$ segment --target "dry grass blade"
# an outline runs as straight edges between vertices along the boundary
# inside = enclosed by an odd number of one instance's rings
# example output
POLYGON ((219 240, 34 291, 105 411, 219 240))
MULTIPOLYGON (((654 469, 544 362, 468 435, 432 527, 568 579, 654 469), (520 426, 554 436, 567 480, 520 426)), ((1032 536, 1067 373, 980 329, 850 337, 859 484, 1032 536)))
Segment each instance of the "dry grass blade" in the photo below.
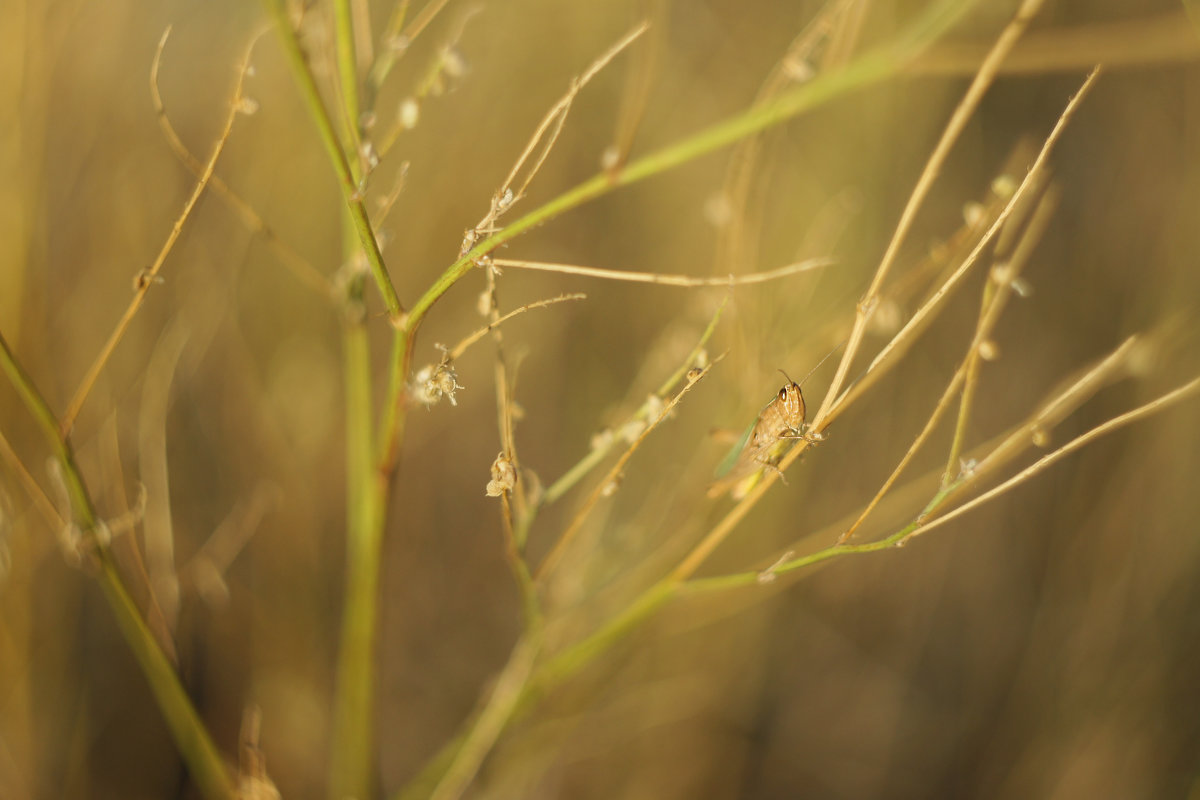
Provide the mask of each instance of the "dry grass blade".
POLYGON ((505 668, 497 678, 492 694, 453 762, 430 795, 430 800, 457 800, 467 788, 519 704, 541 648, 537 638, 526 638, 518 642, 505 668))
POLYGON ((433 0, 425 5, 412 21, 404 28, 404 23, 410 0, 400 0, 389 17, 380 51, 372 68, 366 86, 368 109, 372 108, 374 98, 398 57, 404 53, 413 42, 448 4, 449 0, 433 0))
MULTIPOLYGON (((757 231, 751 231, 752 225, 761 225, 764 218, 761 207, 765 200, 766 194, 761 192, 752 198, 756 178, 761 179, 769 173, 758 168, 764 147, 765 134, 761 133, 738 142, 731 156, 720 194, 729 211, 728 221, 718 228, 715 252, 716 272, 739 272, 757 260, 757 231)), ((844 40, 847 46, 823 61, 822 67, 840 63, 857 26, 853 24, 851 10, 864 4, 860 0, 837 0, 826 5, 793 41, 761 86, 755 100, 755 106, 761 107, 786 90, 789 86, 812 77, 818 54, 836 32, 851 29, 844 40)))
POLYGON ((695 277, 679 275, 606 269, 568 264, 507 259, 493 259, 492 263, 497 266, 599 278, 609 280, 646 283, 689 288, 723 286, 735 286, 762 283, 830 265, 833 261, 827 258, 813 258, 767 271, 738 276, 718 277, 695 277))
POLYGON ((1146 404, 1111 419, 1072 440, 987 492, 929 523, 922 525, 897 544, 904 544, 962 515, 1008 491, 1094 440, 1127 425, 1164 410, 1173 405, 1200 391, 1200 377, 1195 379, 1146 404))
POLYGON ((877 303, 881 287, 916 216, 917 211, 928 194, 946 159, 994 78, 999 67, 1042 4, 1042 0, 1024 0, 1013 19, 999 36, 964 96, 956 108, 909 198, 896 229, 865 295, 858 305, 857 314, 844 354, 824 399, 815 417, 818 424, 828 414, 840 392, 864 336, 868 320, 877 303))
POLYGON ((487 325, 470 334, 446 352, 446 361, 452 361, 460 358, 467 349, 501 324, 530 310, 542 308, 562 302, 586 299, 587 295, 582 293, 572 293, 533 302, 497 317, 487 325))
POLYGON ((694 376, 689 376, 688 382, 664 406, 656 418, 649 422, 641 433, 630 445, 583 503, 576 515, 535 572, 535 579, 541 581, 552 571, 576 536, 585 520, 597 503, 618 485, 625 466, 642 443, 659 424, 666 419, 690 389, 706 376, 715 364, 723 360, 723 354, 714 359, 694 376))
POLYGON ((541 149, 510 199, 501 209, 494 202, 491 217, 486 224, 478 225, 477 229, 486 229, 494 219, 498 210, 505 210, 523 195, 550 153, 561 131, 576 96, 589 82, 621 52, 649 29, 649 23, 643 22, 628 33, 590 65, 586 71, 572 82, 569 89, 551 109, 540 124, 503 182, 498 197, 510 190, 531 157, 541 144, 541 149))
POLYGON ((1028 192, 1041 181, 1046 161, 1069 121, 1094 84, 1100 73, 1098 67, 1088 77, 1066 106, 1023 180, 991 227, 963 262, 874 358, 862 378, 839 397, 827 411, 823 406, 814 421, 814 427, 830 423, 870 387, 885 372, 888 365, 898 359, 932 317, 933 313, 978 260, 984 249, 1000 232, 1015 209, 1019 207, 1028 192))
MULTIPOLYGON (((1054 72, 1076 72, 1102 62, 1110 69, 1129 67, 1147 68, 1162 65, 1194 62, 1200 59, 1200 41, 1185 10, 1179 9, 1140 17, 1126 17, 1116 21, 1041 28, 1027 34, 1000 67, 1000 73, 1006 75, 1043 75, 1054 72)), ((938 43, 923 53, 908 66, 909 71, 918 75, 956 75, 973 73, 986 55, 988 43, 960 41, 938 43)))
MULTIPOLYGON (((212 177, 217 162, 231 133, 235 119, 241 111, 242 92, 253 48, 261 34, 256 34, 248 46, 239 67, 228 114, 212 153, 183 209, 173 225, 163 245, 151 266, 138 275, 133 299, 94 362, 85 375, 60 420, 60 431, 64 437, 69 433, 91 389, 140 308, 187 221, 212 177)), ((170 31, 168 27, 160 41, 158 51, 160 54, 170 31)))
POLYGON ((1005 280, 995 283, 995 294, 981 315, 975 335, 963 360, 942 395, 922 430, 889 476, 855 521, 839 537, 838 542, 843 545, 851 537, 887 494, 935 429, 954 396, 965 381, 971 363, 977 363, 980 346, 991 334, 1012 291, 1013 282, 1019 275, 1041 237, 1053 209, 1054 201, 1044 196, 1025 235, 1012 258, 1005 266, 1005 280))
MULTIPOLYGON (((332 286, 315 267, 276 234, 251 205, 224 182, 220 176, 213 174, 209 182, 214 192, 231 207, 249 230, 262 236, 264 240, 300 282, 327 298, 332 299, 332 286)), ((158 74, 166 38, 165 33, 157 47, 151 69, 150 84, 152 102, 161 128, 169 146, 175 154, 197 178, 202 178, 206 165, 195 157, 179 137, 168 117, 158 84, 158 74)))
POLYGON ((1045 437, 1049 431, 1108 383, 1122 375, 1127 369, 1139 341, 1138 336, 1128 338, 1110 354, 1077 378, 1073 379, 1029 420, 1016 430, 977 464, 958 486, 957 491, 965 490, 987 475, 995 471, 1033 443, 1045 437))

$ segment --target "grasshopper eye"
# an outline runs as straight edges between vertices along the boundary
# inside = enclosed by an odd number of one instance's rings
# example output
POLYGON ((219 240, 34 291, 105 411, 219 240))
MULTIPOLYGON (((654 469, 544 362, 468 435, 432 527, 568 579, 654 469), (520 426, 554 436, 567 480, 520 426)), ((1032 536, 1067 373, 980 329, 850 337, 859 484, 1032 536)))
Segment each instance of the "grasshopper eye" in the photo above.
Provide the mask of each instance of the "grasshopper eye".
POLYGON ((788 386, 783 388, 781 388, 778 394, 778 398, 781 402, 786 400, 787 396, 787 390, 788 386))

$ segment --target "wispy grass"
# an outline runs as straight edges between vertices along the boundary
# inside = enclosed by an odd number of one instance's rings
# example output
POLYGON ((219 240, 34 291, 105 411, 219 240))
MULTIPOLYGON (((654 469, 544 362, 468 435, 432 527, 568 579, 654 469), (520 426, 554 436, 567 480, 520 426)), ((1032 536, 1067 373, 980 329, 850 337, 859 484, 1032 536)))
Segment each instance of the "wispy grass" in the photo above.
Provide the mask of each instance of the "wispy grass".
MULTIPOLYGON (((417 124, 415 113, 381 125, 378 105, 409 48, 451 5, 434 0, 415 10, 400 0, 377 37, 363 3, 339 0, 295 18, 284 0, 267 0, 275 31, 340 193, 343 268, 336 278, 301 253, 214 172, 238 114, 254 110, 242 91, 250 54, 242 60, 228 113, 210 157, 204 163, 187 151, 168 118, 157 80, 165 33, 151 69, 152 102, 169 145, 197 180, 154 263, 137 276, 133 300, 60 415, 55 414, 6 341, 0 337, 0 364, 55 455, 70 508, 56 508, 7 439, 0 438, 0 453, 50 525, 77 536, 83 563, 93 572, 197 786, 208 798, 234 797, 237 781, 185 690, 175 664, 134 600, 109 545, 118 521, 101 519, 70 439, 80 412, 159 275, 205 189, 211 185, 297 279, 339 310, 345 441, 345 571, 332 702, 327 795, 333 798, 380 796, 455 798, 467 793, 508 732, 538 711, 555 689, 575 679, 670 606, 698 597, 799 580, 820 563, 898 548, 1020 487, 1091 442, 1196 395, 1196 378, 1095 426, 1025 467, 1017 462, 1101 390, 1132 375, 1150 343, 1134 335, 1072 378, 1002 435, 972 447, 983 379, 1001 320, 1058 207, 1048 157, 1100 74, 1094 70, 1070 101, 1020 181, 1002 175, 981 222, 963 226, 937 278, 938 258, 910 262, 906 244, 952 153, 1043 4, 1025 0, 984 54, 909 195, 890 239, 858 302, 833 311, 825 327, 845 335, 847 347, 807 432, 731 507, 708 505, 679 456, 679 470, 658 478, 686 505, 681 546, 621 566, 626 575, 651 575, 615 601, 596 602, 582 590, 565 602, 555 590, 559 582, 583 583, 589 536, 627 498, 626 477, 711 384, 725 354, 708 355, 735 293, 759 284, 788 288, 819 267, 826 275, 839 261, 823 254, 774 269, 759 269, 756 242, 764 215, 753 185, 767 163, 759 136, 781 123, 906 73, 973 4, 934 1, 907 29, 855 57, 865 3, 834 1, 792 42, 747 110, 639 156, 636 132, 646 114, 659 32, 639 22, 583 68, 535 126, 451 261, 423 282, 413 267, 385 263, 381 227, 407 190, 406 163, 375 215, 365 200, 381 162, 404 144, 399 133, 417 124), (400 457, 415 405, 458 404, 459 372, 468 349, 490 338, 498 454, 473 493, 494 499, 498 523, 477 522, 482 536, 494 527, 519 598, 522 619, 507 660, 459 730, 406 786, 380 785, 379 668, 385 537, 416 539, 415 516, 397 500, 400 457), (586 296, 573 292, 508 307, 508 271, 535 272, 556 283, 582 278, 649 292, 652 285, 727 294, 653 380, 654 391, 564 463, 569 465, 543 488, 518 438, 520 353, 503 338, 513 321, 560 315, 586 296), (800 535, 756 568, 713 567, 713 557, 797 462, 815 445, 848 410, 880 388, 975 273, 988 270, 963 353, 918 433, 879 486, 814 548, 800 535), (731 217, 716 246, 718 275, 697 275, 501 257, 499 249, 591 201, 737 144, 722 190, 731 217), (517 216, 565 135, 593 80, 640 46, 647 51, 627 82, 612 146, 596 174, 517 216), (413 369, 422 324, 453 287, 479 271, 486 281, 481 326, 467 325, 435 362, 413 369), (903 500, 924 492, 899 525, 868 539, 863 531, 956 410, 936 486, 917 478, 903 500), (879 345, 869 336, 884 300, 917 295, 928 292, 879 345), (404 303, 398 286, 414 286, 414 299, 404 303), (372 312, 371 283, 385 310, 372 312)), ((445 75, 458 69, 455 51, 474 9, 464 9, 428 68, 401 94, 414 102, 429 97, 445 75)), ((243 719, 240 782, 267 790, 272 784, 260 744, 257 711, 243 719)), ((422 236, 399 221, 400 236, 422 236)))

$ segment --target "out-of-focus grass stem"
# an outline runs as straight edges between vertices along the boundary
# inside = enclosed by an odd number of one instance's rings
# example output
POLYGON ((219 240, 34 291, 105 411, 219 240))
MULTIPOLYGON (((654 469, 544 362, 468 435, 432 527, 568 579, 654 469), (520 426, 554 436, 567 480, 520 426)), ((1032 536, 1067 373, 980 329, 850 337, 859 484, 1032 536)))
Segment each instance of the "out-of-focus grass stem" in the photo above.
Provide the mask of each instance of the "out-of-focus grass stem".
POLYGON ((75 461, 69 440, 60 433, 59 422, 31 378, 20 365, 4 338, 0 334, 0 365, 44 435, 61 467, 71 506, 71 518, 84 538, 84 546, 94 554, 98 567, 97 579, 122 633, 139 664, 178 748, 194 779, 206 798, 226 800, 234 796, 231 777, 221 756, 186 692, 173 666, 139 612, 118 571, 92 501, 75 461))

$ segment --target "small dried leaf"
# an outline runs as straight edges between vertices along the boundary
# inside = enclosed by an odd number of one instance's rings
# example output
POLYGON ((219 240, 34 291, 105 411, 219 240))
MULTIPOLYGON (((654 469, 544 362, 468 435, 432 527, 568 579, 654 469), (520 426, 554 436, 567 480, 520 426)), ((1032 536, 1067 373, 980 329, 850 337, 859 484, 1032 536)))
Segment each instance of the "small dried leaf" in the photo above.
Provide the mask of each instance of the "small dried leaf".
POLYGON ((486 486, 486 495, 490 497, 499 497, 506 493, 511 493, 515 487, 517 478, 516 469, 512 463, 502 451, 496 458, 491 467, 491 479, 486 486))

